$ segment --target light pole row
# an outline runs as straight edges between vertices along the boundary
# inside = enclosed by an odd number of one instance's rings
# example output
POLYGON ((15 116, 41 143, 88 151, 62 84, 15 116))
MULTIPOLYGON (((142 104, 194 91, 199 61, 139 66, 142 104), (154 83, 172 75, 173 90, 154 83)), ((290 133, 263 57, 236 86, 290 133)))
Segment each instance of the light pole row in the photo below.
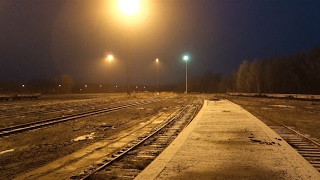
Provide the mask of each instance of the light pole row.
MULTIPOLYGON (((183 59, 186 63, 185 78, 185 92, 187 95, 188 91, 188 70, 187 66, 189 58, 186 54, 184 57, 183 55, 183 59)), ((159 92, 159 80, 158 82, 159 76, 159 72, 158 74, 159 69, 158 68, 159 60, 157 57, 156 62, 156 91, 159 92)), ((111 61, 113 60, 113 56, 112 55, 108 55, 107 58, 109 62, 110 70, 111 72, 111 61)), ((128 83, 127 86, 129 86, 128 83)), ((130 93, 129 91, 128 93, 130 93)))
MULTIPOLYGON (((156 91, 159 92, 159 81, 158 78, 159 80, 158 70, 159 72, 158 68, 159 60, 157 57, 156 62, 156 91)), ((114 58, 113 55, 108 55, 106 58, 106 59, 109 63, 109 76, 110 76, 112 75, 110 75, 111 73, 111 63, 114 58)), ((112 79, 109 77, 110 80, 112 79)), ((128 87, 128 84, 127 85, 128 87)))

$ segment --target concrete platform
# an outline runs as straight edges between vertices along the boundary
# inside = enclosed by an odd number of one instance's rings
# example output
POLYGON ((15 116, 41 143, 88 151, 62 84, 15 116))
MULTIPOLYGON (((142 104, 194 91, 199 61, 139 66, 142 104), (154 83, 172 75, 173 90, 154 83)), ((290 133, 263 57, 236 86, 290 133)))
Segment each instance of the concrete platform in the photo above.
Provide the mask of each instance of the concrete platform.
POLYGON ((134 179, 140 180, 157 179, 260 179, 320 179, 320 173, 314 168, 277 134, 258 119, 239 106, 227 100, 219 101, 205 101, 203 107, 195 118, 165 150, 144 170, 134 179))

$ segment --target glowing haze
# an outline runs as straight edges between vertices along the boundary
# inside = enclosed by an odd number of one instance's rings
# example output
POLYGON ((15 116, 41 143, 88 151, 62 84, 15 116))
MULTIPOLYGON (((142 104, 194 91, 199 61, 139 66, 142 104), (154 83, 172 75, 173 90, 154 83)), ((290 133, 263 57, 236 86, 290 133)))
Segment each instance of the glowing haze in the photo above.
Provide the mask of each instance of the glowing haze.
POLYGON ((170 83, 175 84, 184 82, 186 63, 183 58, 184 54, 188 56, 188 78, 200 76, 209 71, 215 73, 230 74, 239 67, 243 60, 261 59, 275 56, 288 55, 307 50, 313 46, 320 46, 320 0, 303 1, 299 0, 268 1, 246 0, 141 0, 79 0, 0 0, 0 80, 22 80, 24 85, 29 80, 40 78, 54 80, 65 74, 69 75, 77 82, 110 82, 117 85, 126 84, 127 66, 128 59, 130 59, 130 81, 134 84, 156 85, 158 75, 159 85, 170 83), (108 55, 113 55, 112 64, 107 61, 108 55), (158 67, 155 60, 159 59, 158 67))
POLYGON ((126 14, 129 15, 135 14, 138 10, 139 8, 139 4, 138 0, 119 0, 118 3, 118 5, 121 11, 126 14))

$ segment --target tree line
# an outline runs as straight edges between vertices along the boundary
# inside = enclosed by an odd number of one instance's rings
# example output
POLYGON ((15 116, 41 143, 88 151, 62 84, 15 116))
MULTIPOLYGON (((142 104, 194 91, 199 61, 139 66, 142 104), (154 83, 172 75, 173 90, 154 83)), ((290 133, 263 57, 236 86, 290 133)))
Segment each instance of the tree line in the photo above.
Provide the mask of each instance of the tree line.
POLYGON ((251 62, 244 60, 235 74, 234 80, 236 89, 235 90, 239 92, 256 93, 283 93, 306 94, 320 94, 320 85, 319 87, 320 79, 320 47, 315 47, 306 52, 299 53, 289 56, 284 56, 269 58, 262 60, 254 60, 251 62))
MULTIPOLYGON (((320 94, 320 47, 313 47, 307 51, 288 56, 279 56, 258 60, 256 59, 252 61, 244 60, 240 65, 232 74, 225 76, 218 74, 207 72, 200 77, 192 78, 189 82, 188 91, 192 92, 207 93, 243 92, 244 93, 281 93, 304 94, 320 94)), ((182 84, 180 90, 181 90, 183 85, 182 84)))

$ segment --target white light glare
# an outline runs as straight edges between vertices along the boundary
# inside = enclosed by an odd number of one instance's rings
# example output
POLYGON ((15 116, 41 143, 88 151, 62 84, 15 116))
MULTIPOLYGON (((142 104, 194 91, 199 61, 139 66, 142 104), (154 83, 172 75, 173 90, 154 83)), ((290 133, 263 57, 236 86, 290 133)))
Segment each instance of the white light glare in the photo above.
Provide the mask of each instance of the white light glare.
POLYGON ((124 14, 131 15, 135 14, 138 10, 139 8, 139 4, 138 0, 119 0, 118 3, 118 5, 120 9, 124 14))

